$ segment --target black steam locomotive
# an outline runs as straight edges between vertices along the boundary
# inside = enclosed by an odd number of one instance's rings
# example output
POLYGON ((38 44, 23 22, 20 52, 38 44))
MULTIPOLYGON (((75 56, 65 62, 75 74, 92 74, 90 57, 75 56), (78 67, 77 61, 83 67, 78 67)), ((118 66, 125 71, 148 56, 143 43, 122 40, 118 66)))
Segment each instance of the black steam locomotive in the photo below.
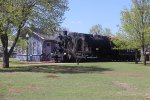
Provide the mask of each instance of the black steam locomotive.
MULTIPOLYGON (((55 53, 53 57, 57 63, 57 61, 64 62, 74 62, 78 60, 83 61, 135 61, 135 56, 136 50, 115 50, 113 49, 114 45, 110 38, 106 36, 96 35, 89 34, 77 33, 71 33, 67 34, 67 31, 64 31, 64 33, 59 35, 56 39, 56 42, 55 53)), ((139 57, 139 52, 138 54, 138 59, 139 57)))

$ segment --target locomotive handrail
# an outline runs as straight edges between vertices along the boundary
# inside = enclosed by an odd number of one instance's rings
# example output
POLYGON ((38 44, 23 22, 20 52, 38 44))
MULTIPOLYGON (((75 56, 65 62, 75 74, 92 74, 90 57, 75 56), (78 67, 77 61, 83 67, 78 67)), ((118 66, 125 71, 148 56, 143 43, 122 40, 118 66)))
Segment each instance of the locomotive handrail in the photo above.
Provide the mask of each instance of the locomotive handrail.
POLYGON ((99 58, 97 57, 86 57, 87 59, 92 58, 99 58))

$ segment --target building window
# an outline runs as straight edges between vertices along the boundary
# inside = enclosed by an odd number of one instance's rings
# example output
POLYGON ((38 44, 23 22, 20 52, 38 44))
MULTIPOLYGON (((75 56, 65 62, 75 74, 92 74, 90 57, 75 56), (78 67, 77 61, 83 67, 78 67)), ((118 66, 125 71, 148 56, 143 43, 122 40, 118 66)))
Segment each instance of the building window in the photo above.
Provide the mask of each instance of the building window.
POLYGON ((36 54, 36 42, 33 42, 33 54, 36 54))
POLYGON ((47 46, 50 46, 50 43, 47 43, 47 46))

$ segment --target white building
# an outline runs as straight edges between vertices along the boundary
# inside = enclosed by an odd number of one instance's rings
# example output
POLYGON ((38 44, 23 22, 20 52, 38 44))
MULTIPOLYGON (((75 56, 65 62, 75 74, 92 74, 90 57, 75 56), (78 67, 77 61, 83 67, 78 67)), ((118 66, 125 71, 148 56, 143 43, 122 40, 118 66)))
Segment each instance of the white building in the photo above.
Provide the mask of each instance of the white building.
POLYGON ((17 57, 18 60, 23 61, 29 60, 30 61, 48 61, 52 60, 52 55, 50 55, 54 52, 55 46, 55 36, 53 35, 54 36, 50 35, 42 35, 39 33, 35 32, 34 31, 30 37, 29 35, 28 42, 28 47, 25 52, 18 52, 17 57), (28 48, 28 52, 26 52, 27 50, 28 48))

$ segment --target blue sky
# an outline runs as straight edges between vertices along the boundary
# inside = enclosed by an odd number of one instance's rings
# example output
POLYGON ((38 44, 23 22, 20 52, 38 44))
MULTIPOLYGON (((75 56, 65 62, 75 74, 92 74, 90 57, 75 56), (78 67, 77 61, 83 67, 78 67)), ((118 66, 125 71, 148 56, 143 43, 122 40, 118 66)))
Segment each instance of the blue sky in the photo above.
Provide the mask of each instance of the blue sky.
POLYGON ((62 26, 68 28, 70 31, 75 32, 88 33, 90 29, 93 25, 99 24, 102 25, 103 28, 110 28, 113 34, 115 34, 118 30, 117 24, 118 25, 120 25, 120 17, 121 19, 120 13, 123 9, 129 7, 131 4, 131 0, 69 0, 69 6, 70 10, 67 12, 66 12, 65 16, 66 18, 62 24, 62 26))

